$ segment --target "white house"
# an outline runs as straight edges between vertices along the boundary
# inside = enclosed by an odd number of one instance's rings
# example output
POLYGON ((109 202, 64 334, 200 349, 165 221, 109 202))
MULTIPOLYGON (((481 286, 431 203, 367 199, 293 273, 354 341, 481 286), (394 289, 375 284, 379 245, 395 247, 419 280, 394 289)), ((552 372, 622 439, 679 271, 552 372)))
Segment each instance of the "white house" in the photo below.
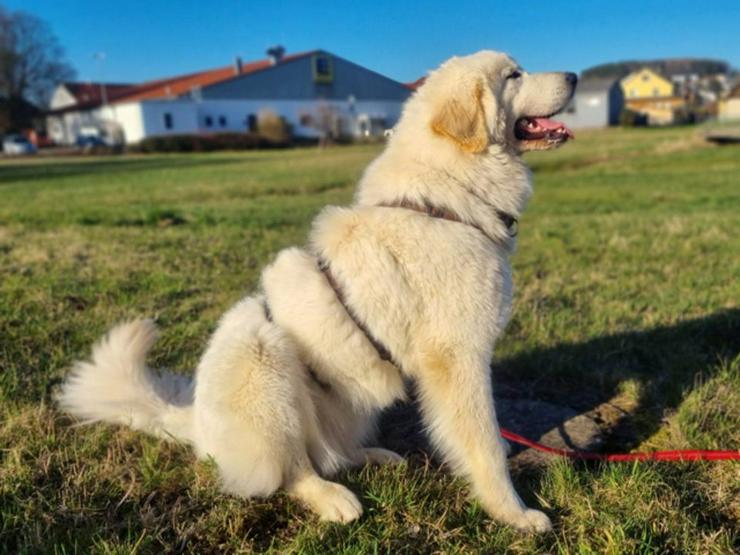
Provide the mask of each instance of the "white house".
POLYGON ((379 135, 397 122, 403 103, 412 92, 407 86, 323 50, 283 56, 281 47, 269 50, 270 58, 246 64, 239 59, 231 66, 139 84, 98 84, 62 83, 55 90, 47 117, 47 126, 50 137, 59 144, 73 144, 85 134, 98 134, 108 142, 135 143, 147 137, 172 134, 243 132, 255 130, 260 112, 271 111, 281 116, 292 126, 295 136, 317 137, 326 130, 326 120, 329 113, 336 133, 355 136, 379 135))
POLYGON ((605 127, 618 124, 620 115, 624 105, 623 93, 618 80, 614 78, 585 78, 579 82, 573 98, 564 112, 556 118, 572 128, 590 128, 605 127))

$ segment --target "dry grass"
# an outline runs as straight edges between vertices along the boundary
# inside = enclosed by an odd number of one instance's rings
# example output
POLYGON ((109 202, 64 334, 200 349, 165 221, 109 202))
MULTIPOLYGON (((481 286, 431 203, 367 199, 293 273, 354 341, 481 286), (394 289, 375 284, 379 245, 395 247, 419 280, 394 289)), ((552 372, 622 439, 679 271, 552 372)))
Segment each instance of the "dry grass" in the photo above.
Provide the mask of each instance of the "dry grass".
MULTIPOLYGON (((363 519, 347 527, 322 524, 285 496, 247 502, 220 493, 211 463, 196 462, 190 450, 110 426, 78 427, 51 406, 51 394, 73 359, 85 355, 95 338, 118 319, 139 315, 155 315, 164 330, 151 364, 191 372, 220 312, 257 284, 259 269, 283 246, 302 243, 311 218, 324 204, 349 202, 359 172, 377 152, 376 146, 315 150, 0 162, 0 553, 273 552, 286 553, 730 553, 738 549, 740 469, 737 463, 613 465, 574 464, 555 460, 548 467, 514 476, 529 503, 542 506, 555 520, 555 532, 541 536, 520 535, 487 519, 479 506, 468 501, 465 485, 417 451, 399 468, 365 468, 339 477, 360 495, 366 509, 363 519)), ((514 259, 517 293, 514 317, 499 349, 494 379, 516 395, 569 404, 583 414, 611 400, 614 414, 604 412, 605 448, 612 450, 740 446, 740 257, 740 160, 736 149, 707 147, 692 129, 619 130, 585 133, 565 149, 531 157, 538 192, 520 227, 520 248, 514 259)))

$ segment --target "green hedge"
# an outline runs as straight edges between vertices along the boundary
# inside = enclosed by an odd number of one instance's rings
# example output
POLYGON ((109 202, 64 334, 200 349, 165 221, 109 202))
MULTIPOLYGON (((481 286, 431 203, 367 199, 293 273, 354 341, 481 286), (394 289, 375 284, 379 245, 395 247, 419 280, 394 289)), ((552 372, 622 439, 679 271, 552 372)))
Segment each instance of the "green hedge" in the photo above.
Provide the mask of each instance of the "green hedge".
POLYGON ((243 150, 273 148, 278 148, 290 146, 290 140, 286 139, 279 141, 267 138, 257 133, 221 133, 212 135, 185 134, 150 137, 139 142, 132 150, 145 153, 164 152, 203 152, 221 150, 243 150))
POLYGON ((648 119, 646 115, 626 108, 624 108, 620 115, 619 121, 621 126, 630 127, 646 126, 648 123, 648 119))

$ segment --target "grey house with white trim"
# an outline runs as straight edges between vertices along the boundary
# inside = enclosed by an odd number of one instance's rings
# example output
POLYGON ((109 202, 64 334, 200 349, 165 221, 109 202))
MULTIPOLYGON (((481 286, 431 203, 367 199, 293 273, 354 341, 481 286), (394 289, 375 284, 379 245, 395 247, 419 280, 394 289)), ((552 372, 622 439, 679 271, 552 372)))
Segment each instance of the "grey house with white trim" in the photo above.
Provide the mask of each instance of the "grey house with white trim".
POLYGON ((564 112, 556 118, 572 128, 596 128, 619 124, 619 118, 624 106, 623 92, 618 79, 599 79, 593 78, 579 81, 574 97, 564 112))

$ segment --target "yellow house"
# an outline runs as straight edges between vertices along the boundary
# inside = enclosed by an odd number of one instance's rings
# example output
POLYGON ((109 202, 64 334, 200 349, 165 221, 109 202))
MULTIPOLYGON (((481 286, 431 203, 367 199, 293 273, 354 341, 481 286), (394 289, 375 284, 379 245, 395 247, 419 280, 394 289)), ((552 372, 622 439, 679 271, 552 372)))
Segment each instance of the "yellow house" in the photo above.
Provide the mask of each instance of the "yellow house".
POLYGON ((657 125, 673 123, 675 111, 685 106, 685 99, 674 95, 674 86, 672 82, 649 68, 643 68, 628 75, 621 80, 621 84, 625 99, 625 104, 628 109, 647 115, 649 124, 657 125))
POLYGON ((641 98, 671 97, 674 93, 674 87, 672 82, 647 67, 631 73, 622 79, 621 83, 624 94, 625 100, 641 98))
POLYGON ((736 85, 725 99, 720 100, 718 110, 718 116, 720 120, 727 121, 740 120, 740 85, 736 85))

